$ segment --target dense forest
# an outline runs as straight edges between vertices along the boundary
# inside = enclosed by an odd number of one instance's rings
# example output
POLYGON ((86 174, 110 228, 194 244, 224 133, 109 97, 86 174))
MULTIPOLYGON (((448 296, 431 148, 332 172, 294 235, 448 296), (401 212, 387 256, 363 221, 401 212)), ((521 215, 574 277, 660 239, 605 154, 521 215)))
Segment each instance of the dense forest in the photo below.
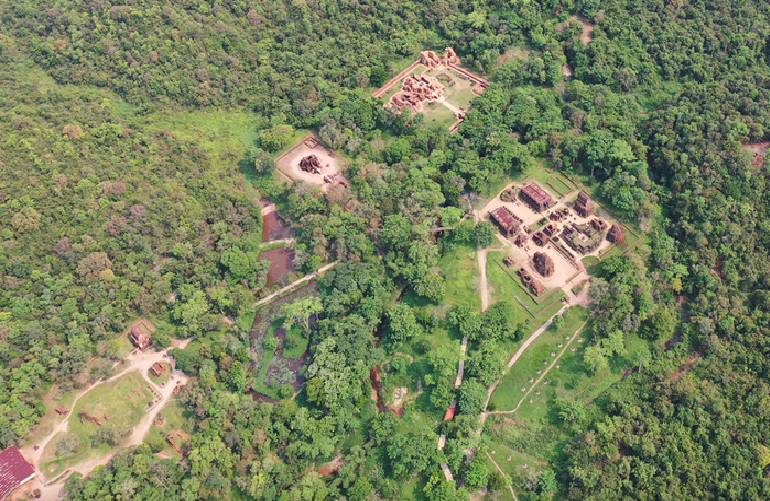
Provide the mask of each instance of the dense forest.
MULTIPOLYGON (((173 338, 195 337, 199 343, 169 352, 190 380, 179 395, 190 440, 185 458, 163 458, 157 441, 123 449, 87 476, 74 472, 65 485, 65 499, 274 500, 464 500, 486 488, 486 499, 563 500, 757 500, 770 498, 770 236, 769 167, 747 147, 770 140, 770 4, 757 0, 558 0, 388 2, 316 0, 54 1, 17 1, 0 4, 0 390, 0 445, 25 444, 47 411, 45 397, 52 387, 71 392, 112 376, 121 358, 119 335, 140 315, 161 326, 154 339, 157 350, 170 346, 173 338), (516 303, 501 300, 481 312, 476 288, 458 290, 452 260, 493 245, 495 229, 487 221, 475 222, 471 211, 516 175, 546 168, 579 181, 604 205, 643 236, 640 246, 592 266, 588 328, 579 379, 610 371, 619 358, 632 362, 593 398, 555 399, 531 429, 487 419, 488 404, 514 347, 543 321, 513 322, 516 303), (294 229, 294 263, 301 275, 337 262, 312 284, 319 296, 280 312, 288 328, 294 318, 310 348, 300 388, 261 386, 249 334, 256 301, 270 292, 267 261, 260 258, 262 198, 271 200, 294 229), (413 62, 422 49, 455 48, 464 66, 491 80, 455 134, 429 123, 425 114, 387 109, 370 92, 413 62), (282 184, 273 160, 307 129, 346 159, 347 187, 323 192, 307 183, 282 184), (248 144, 212 150, 220 135, 197 141, 172 119, 197 112, 203 116, 249 116, 248 144), (403 415, 384 411, 372 397, 372 368, 380 368, 387 390, 417 379, 420 391, 403 415), (491 457, 502 436, 514 451, 543 461, 523 482, 505 475, 491 457), (467 378, 456 391, 454 375, 463 356, 467 378), (442 422, 445 410, 457 400, 457 416, 442 422), (276 403, 253 398, 264 390, 276 403), (461 338, 469 339, 467 355, 460 353, 461 338), (335 463, 332 475, 319 467, 335 463)), ((572 318, 554 316, 554 329, 572 318)))

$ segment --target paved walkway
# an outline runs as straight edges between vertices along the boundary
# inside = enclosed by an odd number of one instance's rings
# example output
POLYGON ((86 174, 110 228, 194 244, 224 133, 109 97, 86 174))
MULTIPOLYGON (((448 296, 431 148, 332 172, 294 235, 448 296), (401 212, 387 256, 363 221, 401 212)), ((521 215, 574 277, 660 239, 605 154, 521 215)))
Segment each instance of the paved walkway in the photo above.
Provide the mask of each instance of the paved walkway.
POLYGON ((253 305, 256 307, 269 302, 288 291, 305 282, 309 281, 332 268, 339 263, 339 259, 333 262, 328 264, 316 271, 299 279, 276 292, 258 301, 253 305))

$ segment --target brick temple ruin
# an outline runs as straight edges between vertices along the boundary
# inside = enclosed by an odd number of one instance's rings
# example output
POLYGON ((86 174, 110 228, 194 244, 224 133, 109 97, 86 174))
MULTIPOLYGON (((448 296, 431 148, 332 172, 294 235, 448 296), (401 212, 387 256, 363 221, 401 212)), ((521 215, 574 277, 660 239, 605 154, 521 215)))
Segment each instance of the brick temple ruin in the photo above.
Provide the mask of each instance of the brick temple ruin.
POLYGON ((520 199, 529 205, 535 212, 540 212, 551 207, 555 204, 553 197, 535 182, 533 181, 524 185, 519 192, 520 199))
POLYGON ((587 218, 591 213, 594 207, 594 203, 593 202, 584 191, 580 191, 576 200, 573 207, 576 212, 582 217, 587 218))
POLYGON ((608 233, 606 239, 612 243, 617 244, 622 244, 625 240, 625 236, 624 232, 622 228, 619 224, 613 224, 608 233))
POLYGON ((537 231, 532 237, 532 240, 534 244, 541 247, 546 245, 549 240, 549 238, 546 234, 541 231, 537 231))
POLYGON ((577 253, 585 255, 594 252, 600 245, 603 239, 603 229, 606 228, 606 222, 599 219, 594 219, 589 224, 581 225, 567 224, 563 230, 561 236, 565 243, 577 253))
POLYGON ((82 410, 81 411, 81 423, 90 422, 94 423, 98 426, 102 426, 103 424, 100 419, 99 419, 94 416, 89 415, 88 411, 82 410))
POLYGON ((555 269, 553 260, 546 254, 542 252, 535 252, 533 258, 533 264, 535 269, 538 273, 544 277, 551 277, 554 273, 555 269))
POLYGON ((317 156, 312 154, 301 159, 299 164, 300 168, 303 172, 307 172, 313 174, 322 174, 322 166, 317 156))
POLYGON ((520 220, 506 207, 499 207, 489 213, 491 219, 500 229, 501 234, 507 238, 514 236, 519 231, 520 225, 520 220))
POLYGON ((524 286, 529 288, 537 296, 542 295, 545 289, 541 284, 533 279, 531 275, 527 272, 525 268, 520 268, 518 271, 521 278, 524 286))
POLYGON ((423 75, 410 75, 404 79, 401 90, 391 97, 390 104, 396 107, 401 112, 405 106, 410 106, 414 112, 420 112, 424 110, 423 102, 433 102, 443 96, 444 86, 434 77, 423 75))
POLYGON ((152 346, 151 332, 146 327, 143 322, 139 322, 130 328, 130 340, 134 346, 140 350, 144 350, 152 346))
POLYGON ((446 47, 441 58, 433 51, 421 51, 420 56, 419 63, 431 69, 459 64, 461 62, 452 47, 446 47))
POLYGON ((151 366, 150 370, 155 377, 159 377, 164 375, 166 371, 166 367, 162 364, 160 362, 156 362, 151 366))

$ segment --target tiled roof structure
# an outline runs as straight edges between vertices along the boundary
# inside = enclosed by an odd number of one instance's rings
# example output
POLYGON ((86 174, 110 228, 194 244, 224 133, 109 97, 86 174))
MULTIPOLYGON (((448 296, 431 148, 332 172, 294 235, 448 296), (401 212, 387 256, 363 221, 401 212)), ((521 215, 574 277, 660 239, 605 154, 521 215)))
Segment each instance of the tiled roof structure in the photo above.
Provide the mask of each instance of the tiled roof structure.
POLYGON ((36 474, 32 466, 24 458, 15 446, 11 446, 0 452, 0 500, 6 499, 10 493, 25 483, 33 478, 36 474))

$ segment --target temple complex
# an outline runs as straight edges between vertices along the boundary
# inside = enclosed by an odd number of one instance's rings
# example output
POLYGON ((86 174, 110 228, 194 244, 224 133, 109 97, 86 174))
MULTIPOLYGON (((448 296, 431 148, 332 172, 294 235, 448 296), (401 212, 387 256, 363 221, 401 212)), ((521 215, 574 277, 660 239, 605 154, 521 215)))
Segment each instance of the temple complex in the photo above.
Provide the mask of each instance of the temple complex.
POLYGON ((443 95, 443 85, 434 77, 423 75, 410 75, 403 80, 401 91, 392 96, 390 103, 396 107, 399 111, 403 110, 404 106, 410 106, 415 112, 419 112, 423 110, 423 103, 426 101, 435 101, 443 95))

